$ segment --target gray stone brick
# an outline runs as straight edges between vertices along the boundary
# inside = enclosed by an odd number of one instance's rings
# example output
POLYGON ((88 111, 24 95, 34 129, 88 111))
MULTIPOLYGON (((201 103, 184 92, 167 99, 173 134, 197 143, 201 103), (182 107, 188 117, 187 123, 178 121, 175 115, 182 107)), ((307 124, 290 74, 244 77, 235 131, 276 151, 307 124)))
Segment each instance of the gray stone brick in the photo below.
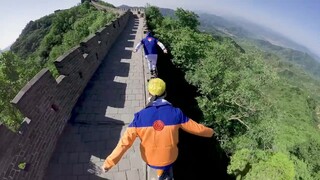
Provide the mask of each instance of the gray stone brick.
POLYGON ((62 163, 68 163, 68 153, 60 153, 59 158, 59 163, 60 163, 64 164, 62 163))
POLYGON ((135 96, 133 94, 130 94, 126 95, 126 100, 135 100, 135 96))
POLYGON ((137 100, 141 102, 145 102, 141 100, 144 100, 144 95, 142 94, 135 94, 135 100, 137 100))
POLYGON ((131 168, 131 169, 135 169, 144 168, 146 164, 145 163, 142 159, 140 155, 141 154, 131 154, 130 158, 131 168))
POLYGON ((134 115, 132 114, 121 114, 121 120, 125 122, 126 123, 128 123, 132 121, 134 117, 134 115))
POLYGON ((131 171, 126 171, 127 180, 141 180, 139 176, 139 174, 138 170, 129 170, 131 171))
POLYGON ((78 158, 79 156, 79 163, 89 162, 90 160, 91 155, 87 152, 81 152, 83 153, 79 153, 78 158))
POLYGON ((100 140, 98 139, 100 138, 98 133, 94 132, 89 132, 91 133, 86 133, 82 135, 82 139, 84 142, 88 142, 100 140))
MULTIPOLYGON (((110 180, 114 180, 113 173, 112 173, 106 172, 108 173, 103 173, 98 176, 102 177, 99 179, 101 180, 101 178, 104 178, 110 180)), ((90 178, 90 180, 91 180, 91 179, 90 178)))
POLYGON ((56 179, 63 180, 77 180, 77 176, 61 176, 56 179))
POLYGON ((61 164, 60 166, 61 170, 61 174, 65 176, 66 175, 72 175, 73 173, 73 165, 71 164, 61 164))
POLYGON ((92 155, 90 158, 90 162, 97 163, 95 162, 100 162, 100 158, 92 155))
POLYGON ((127 180, 126 173, 124 172, 115 172, 113 173, 113 177, 114 179, 112 180, 127 180))
MULTIPOLYGON (((127 36, 133 25, 129 25, 125 30, 124 34, 118 39, 106 57, 101 63, 101 65, 94 75, 88 87, 84 90, 82 99, 80 99, 80 106, 76 107, 78 115, 75 120, 87 124, 82 124, 68 125, 69 130, 65 131, 61 139, 68 137, 57 145, 59 151, 55 150, 55 152, 61 152, 54 161, 62 171, 60 176, 55 176, 47 170, 46 175, 58 179, 78 179, 95 179, 126 180, 145 179, 145 163, 141 160, 139 148, 139 142, 135 142, 134 146, 128 150, 128 151, 118 164, 112 168, 109 172, 100 174, 97 168, 101 166, 104 160, 111 152, 116 145, 127 126, 111 124, 95 124, 98 122, 118 121, 128 123, 132 121, 134 113, 141 110, 144 105, 145 81, 142 67, 144 62, 145 69, 146 61, 142 57, 142 52, 131 54, 131 60, 123 58, 124 46, 128 40, 127 36)), ((96 66, 90 58, 95 58, 94 55, 88 54, 86 61, 91 63, 86 64, 86 68, 83 72, 83 77, 85 81, 89 80, 91 68, 96 66)), ((132 42, 136 45, 142 36, 142 23, 139 23, 138 30, 132 34, 136 36, 132 42)), ((80 85, 86 85, 76 77, 71 77, 80 85)), ((79 62, 74 64, 71 67, 80 69, 81 65, 79 62)), ((55 127, 64 127, 59 124, 51 124, 55 127)), ((67 99, 70 95, 64 95, 62 99, 67 99)), ((133 50, 133 47, 124 47, 128 50, 133 50)), ((75 103, 75 99, 69 101, 75 103)), ((68 118, 59 118, 64 120, 68 118)), ((66 108, 71 108, 67 105, 66 108)), ((81 86, 77 86, 75 89, 81 86)))
POLYGON ((118 164, 114 166, 107 172, 119 172, 119 164, 118 164))
POLYGON ((120 108, 109 107, 111 106, 107 107, 106 114, 117 114, 118 113, 118 109, 120 108))
POLYGON ((128 170, 132 167, 130 167, 130 163, 129 159, 124 159, 124 158, 120 160, 119 165, 119 171, 123 171, 128 170))
POLYGON ((76 175, 81 175, 85 174, 84 171, 85 173, 84 169, 84 165, 82 164, 74 164, 73 167, 73 174, 76 175))
POLYGON ((82 176, 78 176, 77 179, 78 180, 90 180, 90 176, 88 175, 80 175, 82 176))
POLYGON ((78 161, 78 153, 70 153, 69 156, 69 163, 77 163, 78 161))

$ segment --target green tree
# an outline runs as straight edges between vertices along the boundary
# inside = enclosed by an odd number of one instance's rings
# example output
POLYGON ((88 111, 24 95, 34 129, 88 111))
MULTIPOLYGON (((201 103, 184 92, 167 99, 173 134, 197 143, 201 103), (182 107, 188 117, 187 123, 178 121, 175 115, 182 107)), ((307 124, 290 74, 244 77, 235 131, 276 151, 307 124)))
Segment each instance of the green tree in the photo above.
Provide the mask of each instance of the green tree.
POLYGON ((10 128, 14 130, 17 128, 19 123, 22 122, 22 117, 18 110, 11 105, 10 102, 15 96, 19 91, 21 87, 21 82, 19 78, 19 69, 23 64, 21 60, 14 54, 10 51, 1 54, 0 57, 0 113, 0 122, 4 123, 5 124, 10 128))
MULTIPOLYGON (((197 16, 191 12, 179 8, 176 13, 176 18, 160 18, 148 19, 151 30, 155 32, 157 37, 167 44, 173 57, 173 63, 184 72, 186 81, 198 88, 199 95, 196 99, 204 117, 203 123, 213 127, 217 133, 218 140, 227 154, 232 157, 227 171, 241 179, 320 179, 319 166, 319 136, 320 98, 319 94, 320 88, 320 81, 291 62, 296 62, 305 67, 313 66, 312 71, 316 73, 317 65, 312 65, 307 55, 298 54, 293 51, 274 46, 264 41, 260 41, 262 49, 249 41, 242 41, 241 46, 237 43, 239 39, 221 37, 200 33, 197 29, 197 16), (267 49, 271 49, 277 53, 264 52, 267 49)), ((159 12, 155 6, 151 14, 157 14, 161 17, 159 12)), ((231 30, 236 32, 236 28, 231 30)))
POLYGON ((178 18, 178 22, 180 26, 184 27, 188 27, 194 30, 197 30, 198 25, 200 25, 200 22, 198 20, 198 15, 191 11, 185 10, 181 8, 177 8, 175 12, 175 16, 178 18))
POLYGON ((163 17, 159 9, 160 8, 154 7, 156 6, 152 6, 150 5, 148 3, 145 11, 146 15, 147 24, 150 29, 155 29, 157 27, 161 26, 161 23, 164 18, 163 17))
POLYGON ((270 153, 267 153, 261 150, 254 150, 245 148, 237 151, 232 155, 230 164, 228 167, 227 171, 228 173, 233 175, 238 179, 243 179, 248 173, 252 168, 254 165, 260 161, 264 161, 268 160, 269 157, 270 159, 270 153))
POLYGON ((235 152, 231 158, 231 162, 228 168, 228 173, 235 175, 237 179, 256 180, 256 179, 273 180, 293 180, 295 176, 294 164, 287 155, 279 152, 274 154, 266 152, 261 150, 256 150, 242 149, 235 152))
POLYGON ((211 38, 203 34, 200 34, 194 31, 187 27, 184 28, 180 28, 178 34, 176 31, 175 35, 176 36, 171 39, 171 42, 175 45, 171 47, 172 51, 171 52, 174 57, 174 64, 183 69, 189 70, 193 70, 197 67, 197 63, 199 63, 200 59, 204 58, 211 38))
MULTIPOLYGON (((318 154, 320 154, 320 144, 318 139, 309 139, 309 141, 307 141, 301 144, 297 145, 294 148, 292 152, 295 156, 307 163, 309 165, 313 172, 320 172, 320 158, 318 154)), ((316 173, 313 175, 316 176, 316 173)))
POLYGON ((293 180, 295 177, 295 171, 293 162, 290 160, 288 156, 282 153, 278 152, 271 156, 268 160, 264 161, 258 163, 253 165, 251 170, 249 172, 245 177, 244 179, 249 180, 255 180, 259 179, 270 180, 293 180))

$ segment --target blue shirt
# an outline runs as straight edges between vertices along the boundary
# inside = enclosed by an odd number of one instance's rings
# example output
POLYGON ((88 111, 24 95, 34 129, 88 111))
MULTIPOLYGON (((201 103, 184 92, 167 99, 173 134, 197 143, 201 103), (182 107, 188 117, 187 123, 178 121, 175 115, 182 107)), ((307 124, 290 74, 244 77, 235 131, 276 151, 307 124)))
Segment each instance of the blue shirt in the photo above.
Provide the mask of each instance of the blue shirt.
POLYGON ((158 39, 151 36, 149 32, 145 38, 141 40, 141 44, 143 44, 145 55, 154 54, 158 54, 157 46, 158 42, 158 39))

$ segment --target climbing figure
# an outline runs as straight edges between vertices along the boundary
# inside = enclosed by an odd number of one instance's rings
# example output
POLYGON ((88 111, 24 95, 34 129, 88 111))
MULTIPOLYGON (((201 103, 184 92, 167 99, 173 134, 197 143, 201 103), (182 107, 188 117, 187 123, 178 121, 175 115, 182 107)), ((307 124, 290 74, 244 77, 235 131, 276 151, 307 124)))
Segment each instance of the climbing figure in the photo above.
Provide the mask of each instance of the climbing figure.
POLYGON ((138 45, 137 43, 137 45, 133 51, 133 52, 137 52, 143 44, 144 49, 145 57, 148 63, 148 67, 151 74, 151 75, 156 76, 157 76, 157 70, 156 66, 157 64, 158 54, 157 45, 159 45, 161 49, 162 49, 164 53, 167 53, 167 51, 165 47, 157 38, 153 37, 152 33, 150 32, 148 32, 145 38, 142 39, 138 45))
POLYGON ((141 155, 142 159, 146 162, 149 167, 156 169, 159 180, 163 180, 165 179, 169 180, 173 179, 173 172, 172 170, 173 164, 176 160, 178 155, 178 149, 177 145, 179 140, 178 134, 180 128, 192 134, 204 137, 212 137, 214 133, 214 130, 197 123, 188 117, 178 108, 172 106, 172 104, 165 100, 166 94, 166 84, 161 78, 152 78, 148 84, 148 91, 151 96, 150 101, 147 106, 139 112, 135 113, 133 121, 129 125, 113 151, 105 160, 102 166, 103 171, 107 171, 118 163, 123 155, 131 146, 137 137, 141 140, 140 147, 141 155))

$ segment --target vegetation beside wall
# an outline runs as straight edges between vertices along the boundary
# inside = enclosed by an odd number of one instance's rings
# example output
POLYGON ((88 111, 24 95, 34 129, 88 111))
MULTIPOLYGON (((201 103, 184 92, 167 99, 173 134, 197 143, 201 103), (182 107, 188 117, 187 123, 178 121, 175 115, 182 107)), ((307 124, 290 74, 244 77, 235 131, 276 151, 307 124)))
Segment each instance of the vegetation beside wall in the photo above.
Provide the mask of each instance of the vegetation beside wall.
POLYGON ((316 154, 320 154, 319 123, 319 94, 315 93, 320 88, 319 81, 311 77, 295 64, 283 60, 274 54, 270 54, 260 49, 249 49, 243 48, 230 38, 213 36, 207 33, 200 32, 196 27, 200 24, 196 13, 179 8, 175 12, 175 18, 169 17, 163 17, 159 9, 154 6, 147 6, 146 14, 148 26, 155 34, 170 50, 173 63, 185 73, 185 79, 191 84, 197 87, 200 95, 196 99, 204 116, 201 122, 214 128, 221 146, 231 159, 227 172, 240 179, 320 179, 320 160, 316 154), (293 74, 293 78, 287 74, 293 74))
POLYGON ((80 43, 81 41, 118 17, 118 15, 113 12, 99 11, 88 2, 85 2, 69 9, 63 10, 58 10, 54 13, 41 18, 35 21, 30 21, 23 30, 20 36, 12 46, 10 51, 5 52, 0 55, 0 123, 3 123, 13 130, 17 129, 23 119, 19 113, 10 103, 10 102, 24 85, 37 73, 44 67, 48 67, 54 75, 58 74, 53 62, 60 56, 80 43))

